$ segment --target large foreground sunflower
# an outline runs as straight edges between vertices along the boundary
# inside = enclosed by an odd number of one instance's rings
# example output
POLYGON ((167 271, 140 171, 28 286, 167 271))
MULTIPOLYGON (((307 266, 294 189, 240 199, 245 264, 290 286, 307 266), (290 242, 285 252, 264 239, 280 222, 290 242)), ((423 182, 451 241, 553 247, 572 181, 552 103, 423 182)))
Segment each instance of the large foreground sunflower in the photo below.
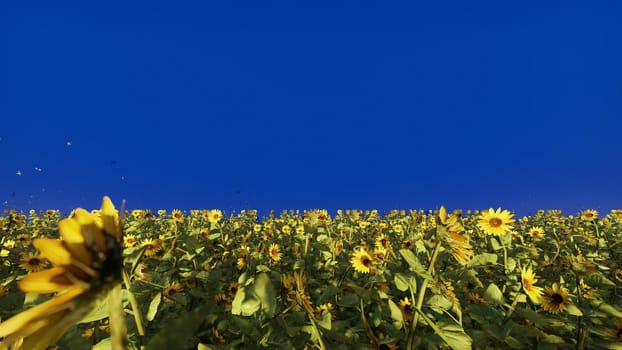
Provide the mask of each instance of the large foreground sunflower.
POLYGON ((99 216, 95 216, 83 209, 76 209, 73 217, 59 221, 59 229, 62 240, 43 238, 33 240, 33 245, 40 251, 41 255, 55 266, 49 269, 31 273, 19 281, 18 286, 23 292, 44 294, 57 293, 53 298, 18 314, 0 324, 0 350, 11 349, 22 349, 33 350, 44 349, 59 339, 69 327, 81 319, 90 311, 94 302, 120 281, 122 263, 121 232, 118 214, 109 197, 104 197, 99 216))

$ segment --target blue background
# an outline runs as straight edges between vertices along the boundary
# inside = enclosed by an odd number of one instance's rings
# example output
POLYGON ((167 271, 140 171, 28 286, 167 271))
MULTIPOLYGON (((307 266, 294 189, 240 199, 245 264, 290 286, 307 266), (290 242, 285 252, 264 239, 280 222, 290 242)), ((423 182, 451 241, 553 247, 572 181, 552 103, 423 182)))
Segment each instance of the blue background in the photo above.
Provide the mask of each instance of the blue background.
POLYGON ((539 209, 558 208, 570 215, 588 207, 605 212, 622 207, 620 119, 622 112, 622 1, 548 1, 543 4, 503 1, 452 1, 403 4, 366 1, 296 2, 230 2, 225 6, 192 2, 168 3, 56 2, 4 1, 0 7, 0 197, 1 209, 97 208, 106 193, 117 203, 127 198, 128 208, 172 209, 219 208, 228 211, 254 207, 265 215, 269 209, 350 208, 464 208, 504 207, 524 216, 539 209))

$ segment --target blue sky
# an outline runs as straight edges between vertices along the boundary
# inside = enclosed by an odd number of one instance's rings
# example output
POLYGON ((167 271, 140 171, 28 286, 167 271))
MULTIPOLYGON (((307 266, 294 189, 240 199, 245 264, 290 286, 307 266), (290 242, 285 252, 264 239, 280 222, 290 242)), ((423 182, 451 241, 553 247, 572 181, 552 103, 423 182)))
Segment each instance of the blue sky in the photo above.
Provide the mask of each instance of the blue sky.
POLYGON ((604 212, 622 207, 620 119, 622 112, 622 47, 620 43, 622 5, 619 1, 525 3, 452 1, 404 5, 365 1, 302 4, 298 2, 210 5, 205 2, 60 3, 23 1, 0 4, 0 201, 2 209, 95 208, 105 193, 118 203, 124 197, 129 208, 220 208, 228 211, 249 208, 259 209, 358 208, 470 208, 503 207, 524 216, 541 208, 560 208, 568 215, 589 207, 604 212))

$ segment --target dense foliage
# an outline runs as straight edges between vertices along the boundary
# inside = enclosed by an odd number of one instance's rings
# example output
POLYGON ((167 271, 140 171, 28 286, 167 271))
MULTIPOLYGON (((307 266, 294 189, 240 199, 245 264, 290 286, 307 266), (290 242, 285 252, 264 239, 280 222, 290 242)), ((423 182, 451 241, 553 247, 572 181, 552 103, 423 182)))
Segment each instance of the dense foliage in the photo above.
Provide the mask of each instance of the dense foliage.
MULTIPOLYGON (((164 211, 133 210, 124 214, 124 268, 128 277, 123 291, 130 348, 227 349, 247 348, 302 349, 405 349, 409 348, 500 349, 622 349, 622 301, 616 289, 622 286, 622 211, 615 210, 601 218, 591 209, 572 217, 553 210, 515 220, 508 211, 447 212, 443 208, 436 211, 393 211, 381 214, 376 211, 346 210, 331 218, 325 210, 287 211, 260 219, 252 209, 225 217, 220 210, 164 211)), ((58 223, 62 215, 56 210, 25 214, 10 210, 0 218, 0 321, 5 319, 48 297, 22 293, 15 284, 29 272, 49 267, 30 242, 36 237, 58 238, 58 223)), ((107 304, 103 302, 58 342, 59 348, 107 348, 109 335, 107 304)))

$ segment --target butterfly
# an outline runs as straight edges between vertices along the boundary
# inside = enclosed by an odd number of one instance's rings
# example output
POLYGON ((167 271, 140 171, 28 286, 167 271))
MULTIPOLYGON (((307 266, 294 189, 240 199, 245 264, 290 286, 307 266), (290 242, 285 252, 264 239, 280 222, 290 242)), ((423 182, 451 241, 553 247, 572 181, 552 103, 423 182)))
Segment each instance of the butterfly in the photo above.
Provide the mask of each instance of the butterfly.
POLYGON ((22 292, 44 294, 56 293, 54 297, 40 304, 22 312, 0 323, 0 350, 16 349, 43 350, 60 339, 67 329, 80 320, 91 311, 93 305, 113 288, 119 284, 122 278, 122 231, 118 213, 108 196, 103 198, 99 216, 80 208, 75 210, 71 216, 58 222, 61 239, 41 238, 34 240, 32 244, 54 267, 27 275, 18 282, 18 286, 22 292))

